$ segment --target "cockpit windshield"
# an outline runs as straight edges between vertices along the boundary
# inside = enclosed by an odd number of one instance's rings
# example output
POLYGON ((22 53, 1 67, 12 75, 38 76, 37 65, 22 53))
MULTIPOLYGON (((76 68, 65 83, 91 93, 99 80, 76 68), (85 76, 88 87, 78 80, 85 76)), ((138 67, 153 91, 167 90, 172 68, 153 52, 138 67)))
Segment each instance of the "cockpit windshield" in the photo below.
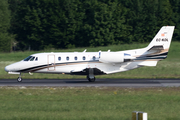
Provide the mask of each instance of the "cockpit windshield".
POLYGON ((33 60, 37 61, 38 59, 38 57, 32 56, 28 56, 28 57, 23 60, 26 61, 35 61, 33 60), (36 59, 35 60, 35 58, 36 58, 36 59))
POLYGON ((38 61, 38 57, 32 56, 28 56, 28 57, 23 60, 25 61, 38 61))
POLYGON ((28 56, 28 57, 24 59, 24 61, 28 61, 34 56, 28 56))
POLYGON ((35 57, 31 57, 30 61, 34 61, 35 57))

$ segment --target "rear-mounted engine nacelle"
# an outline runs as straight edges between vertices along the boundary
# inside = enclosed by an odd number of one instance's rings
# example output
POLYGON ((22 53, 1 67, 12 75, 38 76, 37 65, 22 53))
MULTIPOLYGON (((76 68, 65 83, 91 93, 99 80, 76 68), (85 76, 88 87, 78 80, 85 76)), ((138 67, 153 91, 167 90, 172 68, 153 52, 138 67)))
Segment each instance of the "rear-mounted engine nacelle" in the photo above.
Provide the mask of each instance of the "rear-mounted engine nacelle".
POLYGON ((100 62, 109 63, 120 63, 124 62, 124 53, 110 52, 105 52, 103 53, 102 51, 99 59, 100 62))

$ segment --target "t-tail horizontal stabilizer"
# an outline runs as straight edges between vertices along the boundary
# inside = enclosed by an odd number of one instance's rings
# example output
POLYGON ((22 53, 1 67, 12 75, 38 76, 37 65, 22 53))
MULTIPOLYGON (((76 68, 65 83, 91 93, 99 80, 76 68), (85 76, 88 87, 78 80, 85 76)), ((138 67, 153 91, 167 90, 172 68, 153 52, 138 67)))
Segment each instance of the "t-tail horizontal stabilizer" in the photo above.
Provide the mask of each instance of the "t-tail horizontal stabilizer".
POLYGON ((154 46, 147 51, 153 51, 156 50, 154 51, 164 50, 164 49, 163 45, 156 45, 158 46, 154 46))

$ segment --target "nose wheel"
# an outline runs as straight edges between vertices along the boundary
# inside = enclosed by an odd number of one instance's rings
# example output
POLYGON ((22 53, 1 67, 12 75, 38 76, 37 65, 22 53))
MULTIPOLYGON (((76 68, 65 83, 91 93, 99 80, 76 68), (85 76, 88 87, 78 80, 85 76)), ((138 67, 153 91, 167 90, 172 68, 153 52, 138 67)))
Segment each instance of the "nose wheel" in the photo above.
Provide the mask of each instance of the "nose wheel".
POLYGON ((18 82, 22 82, 21 73, 20 73, 18 78, 17 79, 18 82))
POLYGON ((20 77, 18 77, 17 80, 18 82, 22 82, 22 78, 20 77))

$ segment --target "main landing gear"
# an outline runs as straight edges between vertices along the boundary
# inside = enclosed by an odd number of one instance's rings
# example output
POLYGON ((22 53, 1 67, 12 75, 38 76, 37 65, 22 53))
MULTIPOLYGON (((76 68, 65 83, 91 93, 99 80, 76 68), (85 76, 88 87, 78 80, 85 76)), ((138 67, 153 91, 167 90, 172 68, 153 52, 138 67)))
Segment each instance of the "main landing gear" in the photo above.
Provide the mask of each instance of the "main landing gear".
POLYGON ((95 77, 91 78, 88 76, 87 75, 87 80, 88 78, 89 82, 95 82, 95 77))
POLYGON ((17 79, 18 82, 22 82, 21 73, 20 73, 18 78, 17 79))
POLYGON ((89 82, 95 82, 94 69, 90 68, 89 71, 89 75, 87 75, 87 80, 88 78, 89 82))

